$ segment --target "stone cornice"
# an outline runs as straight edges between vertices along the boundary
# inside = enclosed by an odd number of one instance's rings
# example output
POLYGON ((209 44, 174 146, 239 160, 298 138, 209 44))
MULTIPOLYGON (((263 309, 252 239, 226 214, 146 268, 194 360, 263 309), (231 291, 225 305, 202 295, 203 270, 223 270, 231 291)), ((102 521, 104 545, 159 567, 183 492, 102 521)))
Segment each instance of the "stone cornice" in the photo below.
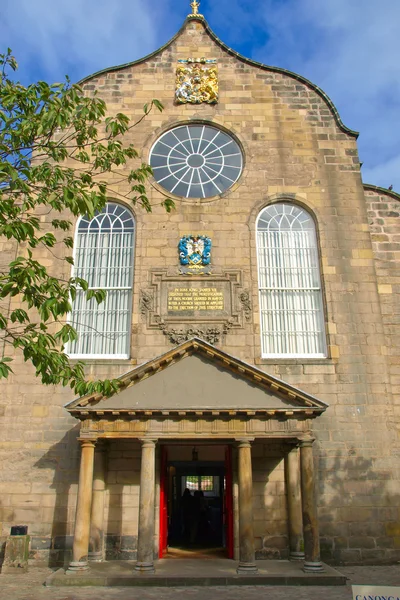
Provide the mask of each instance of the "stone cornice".
POLYGON ((93 407, 78 407, 68 409, 71 415, 82 418, 95 417, 102 419, 118 419, 122 417, 135 418, 141 417, 154 418, 180 418, 184 417, 209 418, 239 418, 244 417, 257 418, 261 417, 274 418, 313 418, 325 410, 314 407, 306 408, 280 409, 237 409, 233 410, 223 409, 219 410, 209 409, 201 410, 189 409, 185 410, 177 409, 170 409, 166 410, 156 409, 141 409, 137 410, 125 409, 106 409, 104 410, 93 407))

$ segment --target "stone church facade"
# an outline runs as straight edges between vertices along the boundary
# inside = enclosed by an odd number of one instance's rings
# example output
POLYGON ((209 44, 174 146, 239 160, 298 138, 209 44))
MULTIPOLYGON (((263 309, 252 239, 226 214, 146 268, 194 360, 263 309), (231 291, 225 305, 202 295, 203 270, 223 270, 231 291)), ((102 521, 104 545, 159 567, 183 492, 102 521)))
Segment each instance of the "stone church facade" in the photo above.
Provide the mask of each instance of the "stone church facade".
MULTIPOLYGON (((113 223, 120 219, 116 236, 126 241, 124 253, 106 257, 98 271, 112 270, 108 313, 112 329, 107 331, 107 318, 77 305, 73 310, 83 339, 70 353, 87 361, 88 377, 122 377, 122 392, 107 399, 97 394, 74 400, 69 389, 43 387, 19 356, 15 358, 15 374, 1 386, 0 540, 4 543, 12 525, 29 525, 31 563, 60 564, 79 571, 95 560, 132 559, 139 570, 153 570, 171 548, 184 546, 180 501, 185 487, 192 491, 204 490, 209 507, 210 537, 200 541, 219 547, 226 557, 237 560, 239 572, 255 572, 259 558, 305 559, 305 569, 319 571, 322 562, 380 563, 400 560, 399 444, 400 368, 400 276, 399 195, 362 182, 356 133, 346 127, 325 92, 300 76, 243 58, 219 40, 196 10, 169 44, 141 60, 94 74, 81 83, 86 94, 99 93, 111 114, 122 112, 135 119, 143 115, 143 104, 155 97, 165 106, 162 114, 154 111, 126 136, 155 172, 147 191, 154 210, 149 214, 122 199, 127 192, 117 173, 110 176, 118 193, 109 201, 109 226, 97 222, 97 232, 110 242, 113 223), (161 205, 167 196, 173 198, 176 208, 169 215, 161 205)), ((75 227, 83 273, 89 274, 93 247, 87 246, 91 224, 82 220, 75 227)), ((13 257, 13 249, 4 244, 2 258, 13 257)))

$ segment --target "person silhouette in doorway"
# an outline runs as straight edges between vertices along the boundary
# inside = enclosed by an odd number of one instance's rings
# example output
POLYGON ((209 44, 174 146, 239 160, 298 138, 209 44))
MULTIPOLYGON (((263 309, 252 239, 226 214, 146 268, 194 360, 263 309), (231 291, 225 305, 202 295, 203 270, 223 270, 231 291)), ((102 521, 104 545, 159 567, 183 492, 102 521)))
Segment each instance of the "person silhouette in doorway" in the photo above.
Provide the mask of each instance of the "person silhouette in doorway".
POLYGON ((191 536, 193 516, 193 503, 194 499, 189 489, 185 488, 182 496, 181 503, 181 511, 182 533, 182 538, 184 543, 187 543, 191 541, 191 536))

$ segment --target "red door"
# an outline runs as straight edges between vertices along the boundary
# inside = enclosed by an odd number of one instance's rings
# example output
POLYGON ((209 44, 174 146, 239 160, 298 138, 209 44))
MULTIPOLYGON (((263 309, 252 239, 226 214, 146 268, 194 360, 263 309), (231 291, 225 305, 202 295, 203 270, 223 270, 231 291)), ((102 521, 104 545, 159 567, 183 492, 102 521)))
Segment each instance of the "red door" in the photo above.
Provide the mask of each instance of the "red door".
POLYGON ((225 453, 225 502, 224 511, 225 529, 227 553, 227 558, 233 559, 234 557, 233 521, 233 488, 232 465, 232 446, 227 446, 225 453))
POLYGON ((167 552, 168 534, 168 509, 167 505, 168 499, 168 492, 167 488, 168 484, 167 463, 167 449, 165 446, 161 446, 160 484, 160 507, 159 530, 159 558, 163 558, 167 552))

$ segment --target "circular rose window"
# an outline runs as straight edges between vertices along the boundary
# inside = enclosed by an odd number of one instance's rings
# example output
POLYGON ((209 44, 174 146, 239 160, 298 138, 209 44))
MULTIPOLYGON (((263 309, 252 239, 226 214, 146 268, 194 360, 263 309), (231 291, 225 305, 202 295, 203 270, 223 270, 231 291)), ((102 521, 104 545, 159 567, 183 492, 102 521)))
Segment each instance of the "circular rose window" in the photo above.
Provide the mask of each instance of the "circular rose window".
POLYGON ((241 150, 237 142, 228 134, 213 126, 196 124, 180 126, 166 132, 156 141, 150 153, 150 163, 156 181, 170 193, 189 198, 206 198, 220 194, 232 186, 237 180, 242 172, 243 158, 241 150))

